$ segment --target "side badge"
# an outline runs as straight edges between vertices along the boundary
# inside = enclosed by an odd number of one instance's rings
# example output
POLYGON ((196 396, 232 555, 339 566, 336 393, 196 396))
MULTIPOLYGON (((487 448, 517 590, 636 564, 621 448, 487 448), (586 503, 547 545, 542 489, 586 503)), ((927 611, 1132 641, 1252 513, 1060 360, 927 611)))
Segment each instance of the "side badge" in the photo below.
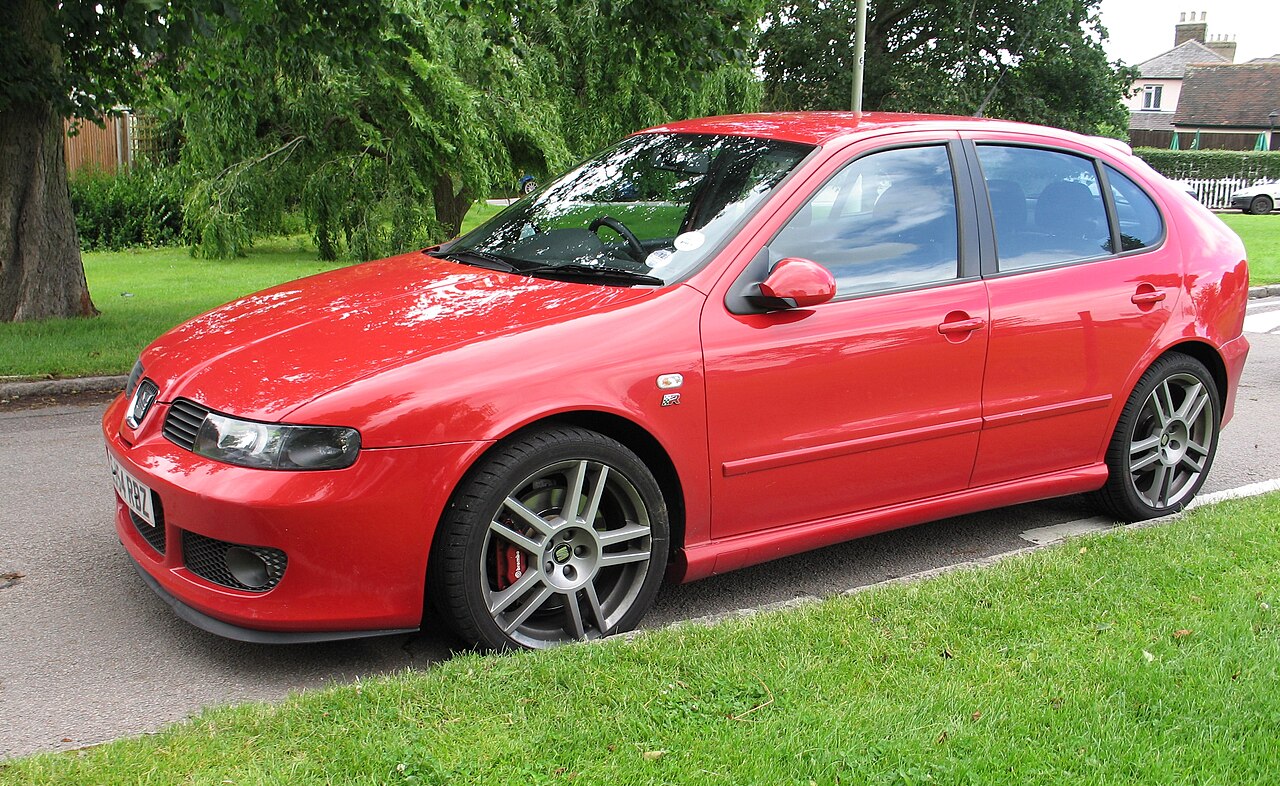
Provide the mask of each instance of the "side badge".
MULTIPOLYGON (((656 382, 658 388, 662 390, 672 390, 680 388, 683 383, 683 376, 678 373, 667 373, 657 377, 656 382)), ((662 408, 680 404, 681 396, 680 392, 674 392, 670 393, 664 393, 661 403, 662 408)))

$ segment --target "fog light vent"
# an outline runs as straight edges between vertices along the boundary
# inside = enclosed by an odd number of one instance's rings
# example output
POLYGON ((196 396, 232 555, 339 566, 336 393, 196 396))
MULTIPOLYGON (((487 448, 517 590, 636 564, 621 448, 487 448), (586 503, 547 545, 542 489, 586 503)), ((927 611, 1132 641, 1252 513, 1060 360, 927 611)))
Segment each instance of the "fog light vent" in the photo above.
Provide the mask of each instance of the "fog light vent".
POLYGON ((279 583, 287 566, 287 555, 279 549, 230 543, 184 530, 183 535, 183 552, 185 565, 191 572, 216 584, 236 589, 259 592, 264 592, 273 588, 279 583))

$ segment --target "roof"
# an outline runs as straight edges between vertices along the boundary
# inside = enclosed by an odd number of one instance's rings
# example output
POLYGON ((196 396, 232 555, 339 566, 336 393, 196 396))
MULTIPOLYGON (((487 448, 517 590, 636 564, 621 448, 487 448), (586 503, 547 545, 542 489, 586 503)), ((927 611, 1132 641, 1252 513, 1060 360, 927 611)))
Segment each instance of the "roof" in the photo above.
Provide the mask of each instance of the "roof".
MULTIPOLYGON (((898 130, 907 131, 971 130, 976 129, 1038 131, 1048 130, 1043 127, 993 119, 957 116, 878 112, 782 112, 721 116, 680 121, 645 130, 651 132, 705 133, 767 138, 813 145, 820 145, 838 138, 861 133, 898 130)), ((1051 134, 1066 135, 1071 133, 1053 128, 1051 134)))
POLYGON ((1180 79, 1184 77, 1187 67, 1194 64, 1209 63, 1229 63, 1230 60, 1197 41, 1189 40, 1178 46, 1137 65, 1141 78, 1156 79, 1180 79))
POLYGON ((1174 112, 1131 110, 1129 129, 1134 130, 1173 130, 1173 124, 1174 112))
POLYGON ((1269 126, 1268 114, 1280 107, 1280 63, 1250 63, 1234 65, 1194 66, 1189 68, 1183 83, 1174 121, 1177 126, 1208 126, 1265 129, 1269 126))

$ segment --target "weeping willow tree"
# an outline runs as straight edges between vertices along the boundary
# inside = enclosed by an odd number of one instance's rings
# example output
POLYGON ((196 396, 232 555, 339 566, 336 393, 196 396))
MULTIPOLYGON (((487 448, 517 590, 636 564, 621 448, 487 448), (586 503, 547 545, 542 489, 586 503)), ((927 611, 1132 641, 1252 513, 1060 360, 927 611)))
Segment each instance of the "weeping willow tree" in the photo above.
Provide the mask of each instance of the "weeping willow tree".
POLYGON ((636 129, 684 116, 755 108, 761 94, 749 67, 754 21, 762 10, 757 0, 706 0, 621 3, 586 0, 522 4, 518 14, 494 5, 486 12, 473 3, 464 14, 456 4, 439 0, 402 0, 391 7, 377 45, 357 61, 338 61, 322 51, 281 52, 247 49, 234 38, 213 36, 186 54, 193 67, 154 86, 166 105, 180 107, 185 139, 180 165, 192 186, 185 211, 197 255, 226 256, 242 253, 256 235, 276 230, 287 212, 300 209, 323 257, 372 258, 454 236, 473 200, 514 182, 520 172, 553 173, 595 148, 636 129))

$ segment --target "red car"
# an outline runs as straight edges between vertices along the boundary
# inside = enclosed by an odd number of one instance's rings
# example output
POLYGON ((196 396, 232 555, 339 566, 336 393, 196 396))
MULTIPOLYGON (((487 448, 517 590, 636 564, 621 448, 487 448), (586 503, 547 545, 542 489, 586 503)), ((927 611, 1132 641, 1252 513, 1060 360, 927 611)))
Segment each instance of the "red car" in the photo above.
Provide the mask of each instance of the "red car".
POLYGON ((168 332, 147 349, 102 423, 117 492, 117 533, 145 579, 185 619, 223 636, 265 642, 305 641, 415 630, 430 603, 466 642, 486 648, 541 647, 629 630, 641 619, 663 580, 687 581, 910 524, 1054 496, 1091 492, 1114 517, 1133 521, 1182 509, 1210 472, 1220 428, 1229 420, 1248 345, 1241 333, 1249 282, 1242 242, 1215 217, 1113 141, 1003 121, 872 113, 751 115, 680 122, 636 134, 547 185, 458 241, 281 285, 221 307, 168 332))

